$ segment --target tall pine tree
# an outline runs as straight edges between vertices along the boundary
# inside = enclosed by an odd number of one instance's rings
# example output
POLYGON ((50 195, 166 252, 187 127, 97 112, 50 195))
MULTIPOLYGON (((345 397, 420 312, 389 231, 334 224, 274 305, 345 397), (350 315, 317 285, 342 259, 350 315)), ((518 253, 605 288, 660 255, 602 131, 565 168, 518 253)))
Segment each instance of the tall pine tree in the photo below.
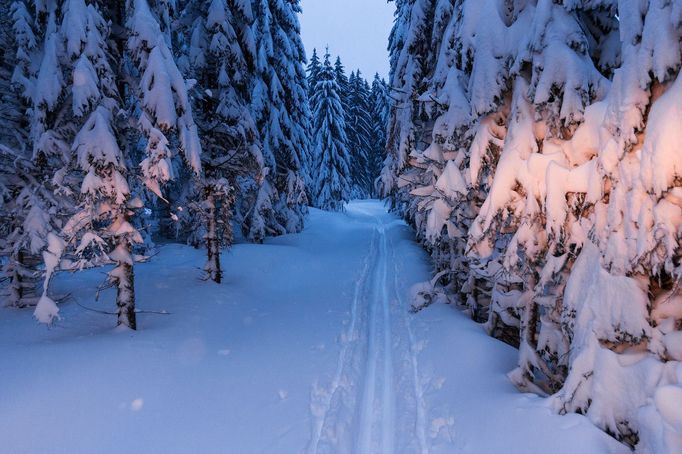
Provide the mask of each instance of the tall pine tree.
POLYGON ((335 211, 341 211, 351 196, 350 167, 350 158, 347 148, 347 141, 345 129, 345 114, 339 94, 340 88, 337 82, 337 76, 330 62, 330 54, 326 52, 312 101, 314 128, 314 150, 316 177, 313 189, 314 205, 318 208, 335 211))
POLYGON ((369 174, 372 178, 370 190, 370 194, 374 196, 378 196, 375 184, 377 179, 381 173, 381 171, 385 157, 386 139, 386 132, 390 111, 390 100, 386 83, 378 74, 375 74, 371 87, 369 102, 369 108, 371 112, 370 137, 370 151, 368 159, 368 164, 369 174))
POLYGON ((371 116, 370 95, 367 84, 359 70, 350 74, 348 83, 346 120, 347 144, 351 161, 352 198, 366 198, 371 194, 372 178, 370 171, 369 161, 371 150, 372 116, 371 116))
POLYGON ((208 256, 205 268, 207 278, 219 283, 223 280, 220 259, 221 249, 232 243, 232 223, 236 198, 240 203, 254 195, 248 193, 254 190, 252 182, 261 173, 262 159, 256 137, 256 126, 248 108, 250 91, 255 73, 251 26, 253 22, 250 4, 223 0, 197 0, 186 3, 183 13, 184 20, 190 24, 185 33, 186 70, 197 83, 193 98, 195 115, 202 144, 202 164, 204 179, 194 182, 186 193, 191 195, 182 219, 194 236, 204 236, 208 256))
POLYGON ((308 107, 305 71, 305 53, 300 34, 300 27, 297 15, 300 11, 299 0, 256 0, 254 4, 254 15, 256 19, 253 27, 256 45, 256 66, 257 74, 252 107, 263 150, 264 163, 268 169, 254 208, 262 220, 251 224, 247 236, 259 242, 267 235, 275 235, 300 231, 303 227, 307 203, 305 188, 306 173, 309 160, 309 138, 310 114, 308 107))
POLYGON ((54 195, 50 179, 54 166, 63 167, 63 161, 58 158, 48 159, 44 156, 34 153, 30 131, 30 127, 36 65, 41 56, 44 25, 38 24, 32 13, 32 9, 25 1, 4 2, 0 7, 2 27, 0 38, 0 116, 3 126, 0 135, 0 250, 6 258, 2 271, 9 284, 3 287, 3 300, 9 305, 19 307, 36 305, 39 295, 41 252, 45 247, 48 233, 59 228, 51 219, 50 213, 59 203, 54 195))
POLYGON ((321 62, 317 53, 317 51, 314 47, 313 53, 310 59, 309 63, 307 67, 307 72, 308 94, 309 99, 312 99, 316 85, 319 80, 319 75, 321 68, 321 62))

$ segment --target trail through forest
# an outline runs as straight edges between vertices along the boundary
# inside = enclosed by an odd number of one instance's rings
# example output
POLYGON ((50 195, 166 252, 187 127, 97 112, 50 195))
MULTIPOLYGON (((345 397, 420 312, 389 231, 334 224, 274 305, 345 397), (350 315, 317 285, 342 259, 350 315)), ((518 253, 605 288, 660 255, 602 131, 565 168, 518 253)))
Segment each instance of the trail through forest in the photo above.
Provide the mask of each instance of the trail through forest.
POLYGON ((411 315, 411 288, 431 277, 429 258, 414 240, 413 231, 376 200, 350 203, 344 214, 312 210, 304 232, 267 240, 264 245, 238 244, 224 257, 225 283, 217 285, 199 280, 204 251, 177 245, 164 246, 150 263, 138 265, 136 288, 139 300, 139 331, 113 330, 111 316, 84 310, 82 306, 108 311, 114 308, 113 294, 104 293, 98 302, 92 297, 104 276, 101 269, 57 276, 54 291, 72 297, 60 306, 61 320, 49 330, 35 323, 27 311, 0 308, 0 436, 3 452, 22 453, 264 453, 480 453, 484 452, 555 453, 630 452, 579 415, 555 416, 541 398, 519 393, 504 375, 515 367, 515 350, 493 339, 455 307, 437 304, 411 315))
POLYGON ((379 204, 349 206, 348 215, 365 222, 371 242, 355 285, 349 326, 341 335, 341 349, 335 376, 330 389, 316 388, 312 407, 315 424, 309 452, 335 452, 341 450, 363 453, 380 452, 389 453, 396 451, 396 441, 402 449, 413 448, 414 452, 427 452, 425 436, 424 406, 416 354, 417 347, 410 325, 409 315, 398 284, 398 271, 391 229, 404 225, 387 215, 379 204))

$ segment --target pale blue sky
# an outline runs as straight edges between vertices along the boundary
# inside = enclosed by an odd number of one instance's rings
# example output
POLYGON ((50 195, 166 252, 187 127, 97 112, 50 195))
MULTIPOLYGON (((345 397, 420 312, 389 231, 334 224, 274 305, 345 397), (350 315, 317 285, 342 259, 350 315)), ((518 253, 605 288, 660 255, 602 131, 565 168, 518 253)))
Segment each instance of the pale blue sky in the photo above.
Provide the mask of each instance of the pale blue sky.
POLYGON ((366 78, 372 78, 377 71, 382 77, 387 77, 389 69, 387 48, 388 38, 393 22, 394 3, 388 3, 384 0, 302 0, 303 13, 301 19, 302 35, 308 58, 312 53, 313 48, 317 48, 319 54, 323 55, 323 50, 327 44, 333 56, 340 55, 348 72, 359 68, 366 78))

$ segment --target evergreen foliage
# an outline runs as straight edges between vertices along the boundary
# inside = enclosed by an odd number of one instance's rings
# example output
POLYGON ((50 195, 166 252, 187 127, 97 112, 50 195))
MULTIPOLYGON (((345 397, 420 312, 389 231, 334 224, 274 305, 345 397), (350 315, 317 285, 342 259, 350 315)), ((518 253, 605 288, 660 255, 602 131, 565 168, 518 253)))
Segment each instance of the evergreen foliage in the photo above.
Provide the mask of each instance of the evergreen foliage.
POLYGON ((370 103, 370 92, 367 82, 362 78, 362 74, 358 71, 350 74, 348 85, 348 91, 346 97, 348 110, 346 115, 347 119, 346 127, 349 153, 352 157, 351 164, 352 197, 357 199, 366 198, 372 193, 372 181, 369 164, 371 152, 372 114, 370 103))
POLYGON ((390 111, 390 101, 387 84, 378 74, 376 74, 372 82, 368 106, 371 113, 371 119, 369 135, 369 144, 368 171, 370 183, 370 194, 373 196, 378 196, 376 188, 376 180, 380 175, 385 157, 386 141, 386 131, 388 123, 390 111))
MULTIPOLYGON (((333 71, 340 103, 339 111, 343 116, 345 144, 349 158, 350 173, 348 175, 351 199, 363 199, 376 196, 375 179, 380 175, 385 147, 385 128, 387 123, 389 99, 385 84, 377 75, 371 86, 363 77, 359 70, 351 72, 350 76, 346 76, 345 69, 340 57, 337 57, 333 66, 333 71)), ((308 67, 308 82, 311 94, 311 109, 314 113, 316 107, 312 99, 316 96, 321 73, 324 69, 315 51, 308 67)), ((314 148, 315 153, 319 153, 318 149, 314 148)))
POLYGON ((681 360, 666 347, 677 334, 678 282, 680 206, 670 198, 679 190, 673 149, 680 136, 671 125, 679 112, 672 105, 679 93, 681 10, 674 2, 553 1, 507 2, 496 1, 399 0, 389 46, 391 53, 391 97, 395 99, 389 121, 387 155, 379 186, 413 227, 435 261, 436 281, 486 327, 489 333, 519 347, 519 362, 509 378, 521 389, 551 395, 556 412, 582 412, 603 429, 644 452, 669 452, 679 439, 662 401, 652 399, 675 381, 646 379, 681 360), (618 403, 607 390, 615 386, 631 399, 618 403), (637 361, 625 360, 629 348, 644 352, 637 361))
POLYGON ((203 152, 202 156, 203 180, 187 179, 188 188, 183 192, 187 199, 183 204, 187 209, 176 214, 189 233, 188 241, 196 243, 205 240, 207 253, 206 277, 219 284, 222 279, 220 256, 221 249, 232 244, 233 212, 238 211, 238 222, 245 222, 240 210, 235 210, 235 203, 242 209, 257 196, 257 180, 261 176, 263 163, 256 132, 256 126, 249 109, 251 87, 255 72, 255 52, 251 27, 253 20, 250 4, 229 3, 225 0, 188 1, 184 8, 183 15, 189 25, 184 32, 185 54, 180 61, 185 70, 197 83, 193 94, 194 110, 203 152))
POLYGON ((337 82, 337 76, 330 62, 330 54, 326 52, 314 94, 311 101, 313 113, 314 149, 316 176, 313 188, 313 202, 316 207, 328 210, 337 211, 343 210, 345 202, 349 201, 351 196, 350 165, 350 157, 348 153, 344 111, 339 93, 340 88, 337 82))
POLYGON ((113 264, 103 288, 115 287, 119 324, 137 328, 133 266, 149 248, 155 224, 172 225, 182 238, 196 245, 207 244, 206 278, 221 281, 220 250, 232 242, 232 225, 240 225, 250 240, 261 241, 267 235, 301 230, 306 209, 303 181, 307 178, 309 118, 303 51, 297 18, 300 8, 296 1, 182 0, 174 2, 71 0, 36 2, 17 0, 0 5, 3 26, 0 36, 0 116, 5 127, 0 132, 0 211, 4 301, 15 306, 35 306, 35 316, 40 322, 51 323, 59 317, 58 298, 49 297, 49 282, 55 272, 113 264))
POLYGON ((304 63, 305 53, 300 36, 300 27, 297 15, 300 11, 299 0, 255 0, 254 5, 255 21, 253 27, 256 46, 256 77, 253 93, 252 109, 261 141, 265 167, 265 182, 261 187, 254 210, 261 219, 252 222, 247 235, 255 241, 261 241, 267 235, 275 235, 301 231, 306 213, 306 203, 305 183, 309 178, 306 167, 309 162, 309 137, 310 119, 304 63))

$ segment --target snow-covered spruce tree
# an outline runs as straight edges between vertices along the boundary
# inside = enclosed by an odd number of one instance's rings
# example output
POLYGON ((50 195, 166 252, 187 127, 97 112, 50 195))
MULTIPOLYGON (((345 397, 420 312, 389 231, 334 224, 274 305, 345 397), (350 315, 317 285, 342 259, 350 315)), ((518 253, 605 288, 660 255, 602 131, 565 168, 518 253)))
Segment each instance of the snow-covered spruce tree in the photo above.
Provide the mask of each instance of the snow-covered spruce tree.
POLYGON ((79 204, 76 211, 63 228, 62 233, 67 244, 65 258, 75 254, 76 260, 70 264, 68 259, 62 268, 77 269, 109 263, 116 265, 108 274, 108 283, 116 288, 117 323, 136 330, 133 246, 142 242, 141 235, 131 223, 134 211, 141 207, 141 200, 130 195, 127 148, 121 148, 122 108, 119 85, 122 76, 119 72, 120 49, 113 46, 111 26, 118 17, 110 17, 111 9, 100 10, 97 3, 86 4, 83 0, 67 0, 64 5, 64 15, 61 27, 61 34, 64 40, 65 60, 74 62, 72 70, 65 72, 74 82, 64 90, 70 99, 74 117, 81 121, 70 146, 74 159, 74 165, 70 170, 78 179, 79 204))
MULTIPOLYGON (((314 48, 313 53, 306 69, 307 78, 308 108, 309 112, 312 112, 311 102, 317 82, 319 81, 319 74, 322 66, 316 48, 314 48)), ((314 158, 312 154, 313 150, 312 149, 313 145, 311 142, 307 154, 308 156, 306 166, 308 170, 306 173, 306 196, 309 204, 312 204, 313 196, 312 192, 313 188, 314 180, 313 176, 315 172, 314 165, 314 158)), ((309 131, 309 135, 312 136, 312 123, 309 131)))
POLYGON ((188 72, 197 82, 197 92, 194 98, 194 110, 202 143, 202 163, 204 178, 196 189, 199 202, 190 202, 190 209, 193 230, 204 231, 208 257, 206 267, 207 278, 220 284, 222 277, 220 250, 232 242, 232 219, 235 198, 248 199, 249 185, 239 185, 244 181, 252 181, 260 176, 262 163, 262 157, 256 141, 255 125, 248 108, 249 94, 254 72, 254 51, 250 25, 253 21, 250 2, 218 0, 187 1, 182 14, 191 25, 187 28, 187 62, 188 72))
POLYGON ((79 6, 59 3, 29 5, 22 1, 15 1, 10 5, 13 37, 5 55, 13 65, 11 83, 14 93, 6 92, 3 97, 4 111, 14 109, 14 117, 4 132, 2 151, 3 216, 7 221, 2 248, 8 259, 5 269, 10 279, 8 303, 20 306, 39 304, 35 313, 39 320, 50 323, 57 312, 56 304, 47 296, 48 284, 62 250, 62 241, 54 234, 59 231, 65 218, 73 213, 75 180, 68 177, 69 166, 73 163, 69 144, 81 122, 75 115, 72 106, 79 98, 71 99, 66 92, 78 87, 78 80, 63 79, 65 70, 74 69, 76 63, 65 57, 68 52, 65 25, 74 16, 70 13, 79 6), (38 282, 44 274, 46 279, 42 291, 38 289, 38 282), (44 262, 45 273, 39 269, 44 262))
MULTIPOLYGON (((92 3, 87 4, 82 0, 67 0, 48 13, 48 17, 60 18, 56 32, 46 38, 45 81, 38 73, 36 87, 54 87, 54 107, 46 103, 48 109, 61 109, 62 115, 55 117, 65 124, 50 125, 43 121, 34 121, 33 134, 61 140, 40 140, 49 147, 62 144, 72 157, 65 182, 79 194, 79 206, 61 231, 67 243, 62 268, 81 268, 109 263, 117 265, 109 274, 109 283, 117 289, 118 323, 136 329, 133 247, 143 239, 132 223, 133 210, 143 206, 139 198, 131 196, 129 172, 139 164, 144 183, 153 192, 162 197, 162 185, 173 177, 173 144, 182 150, 184 159, 197 178, 201 176, 200 147, 184 80, 176 66, 168 45, 170 35, 168 21, 172 14, 171 4, 159 3, 153 11, 145 0, 137 0, 117 5, 92 3), (140 131, 146 139, 145 157, 139 162, 135 137, 140 131), (59 85, 47 83, 54 80, 56 64, 59 85), (134 121, 126 121, 125 109, 129 112, 134 121)), ((48 303, 43 310, 39 304, 35 314, 44 321, 50 321, 56 314, 56 308, 48 303)), ((43 113, 38 119, 50 120, 54 116, 43 113)), ((44 253, 45 263, 56 261, 44 253)), ((57 259, 59 254, 47 248, 57 259)))
MULTIPOLYGON (((404 6, 405 10, 398 16, 391 39, 392 64, 391 73, 391 112, 387 134, 387 154, 383 171, 378 184, 383 194, 391 193, 394 207, 415 227, 419 238, 432 255, 438 273, 444 273, 443 280, 459 288, 466 280, 467 268, 462 264, 466 245, 465 232, 456 222, 448 222, 454 206, 460 214, 456 220, 464 222, 473 215, 469 214, 470 202, 456 199, 464 192, 461 185, 444 191, 449 179, 454 183, 463 183, 455 163, 450 164, 446 172, 446 160, 453 160, 455 152, 464 148, 465 143, 455 147, 442 147, 443 140, 433 141, 437 128, 442 128, 436 122, 440 114, 447 109, 447 104, 453 104, 453 113, 469 111, 464 95, 458 98, 456 89, 467 81, 457 77, 456 68, 451 71, 435 70, 440 56, 453 41, 444 39, 445 33, 453 34, 455 17, 452 2, 419 1, 404 6), (444 230, 450 231, 452 237, 443 234, 444 230)), ((466 114, 456 118, 463 130, 468 128, 469 120, 466 114)), ((463 152, 458 164, 465 165, 463 152)))
MULTIPOLYGON (((15 201, 15 215, 22 221, 23 234, 11 239, 19 250, 25 245, 34 254, 41 254, 45 269, 45 280, 42 293, 34 314, 39 321, 50 324, 58 315, 58 307, 48 295, 49 280, 57 269, 72 269, 102 262, 119 264, 110 274, 110 279, 118 288, 119 322, 135 328, 132 269, 120 250, 125 242, 136 240, 135 230, 126 229, 124 219, 129 214, 125 165, 113 132, 113 112, 118 112, 115 79, 110 64, 111 54, 108 43, 109 27, 95 4, 87 4, 81 0, 67 0, 36 5, 35 46, 28 45, 24 38, 29 35, 25 7, 21 39, 17 40, 19 61, 12 79, 29 101, 27 142, 33 147, 29 154, 20 152, 15 161, 20 178, 19 191, 15 201), (75 262, 71 258, 75 255, 80 259, 75 262)), ((15 19, 22 9, 18 2, 14 4, 15 19)))
POLYGON ((582 162, 548 168, 547 183, 560 177, 562 184, 549 184, 547 196, 547 232, 583 245, 566 285, 562 315, 564 329, 570 339, 569 374, 556 402, 559 411, 582 411, 597 424, 645 452, 674 452, 682 443, 682 428, 679 422, 680 386, 680 375, 667 372, 678 368, 682 357, 679 353, 680 301, 678 293, 679 271, 679 231, 682 215, 679 201, 678 148, 682 135, 675 125, 679 120, 682 13, 682 4, 654 1, 645 6, 619 2, 617 12, 621 39, 620 64, 614 72, 612 85, 604 102, 592 104, 585 115, 586 121, 570 142, 572 150, 582 152, 582 162), (617 382, 629 400, 621 402, 601 390, 617 382), (585 206, 576 217, 573 196, 585 197, 585 206), (622 362, 633 351, 647 352, 633 362, 622 362), (586 292, 596 288, 611 290, 598 295, 586 292), (591 281, 591 287, 583 288, 584 281, 591 281))
MULTIPOLYGON (((334 65, 334 71, 337 84, 339 88, 339 97, 345 113, 345 119, 348 127, 349 119, 349 79, 346 73, 345 67, 339 55, 337 56, 334 65)), ((348 130, 346 130, 347 136, 348 134, 348 130)))
POLYGON ((392 187, 393 197, 433 253, 439 275, 493 334, 520 345, 519 366, 509 377, 522 388, 555 395, 551 398, 558 412, 580 411, 609 433, 645 452, 674 452, 682 441, 678 410, 681 377, 674 372, 680 361, 678 287, 680 204, 678 200, 677 158, 670 152, 678 143, 679 92, 681 7, 671 2, 564 1, 490 2, 404 2, 397 17, 404 24, 392 33, 393 64, 392 95, 401 102, 417 99, 412 113, 392 110, 391 129, 431 139, 408 149, 412 159, 400 168, 400 154, 390 137, 384 182, 402 184, 403 189, 392 187), (435 44, 421 51, 409 46, 415 21, 433 5, 435 44), (405 87, 405 67, 420 71, 418 81, 427 80, 427 88, 405 87), (436 60, 427 57, 436 48, 436 60))
POLYGON ((21 86, 20 79, 27 80, 28 66, 31 61, 31 53, 35 51, 37 42, 33 26, 34 19, 23 1, 5 2, 0 6, 0 120, 4 126, 0 131, 0 143, 15 147, 26 141, 26 126, 27 94, 23 91, 28 87, 21 86), (13 77, 16 72, 17 77, 13 77))
POLYGON ((265 168, 265 180, 261 187, 254 210, 257 219, 251 223, 247 236, 253 240, 260 241, 267 235, 276 235, 301 231, 307 210, 307 202, 304 183, 310 179, 307 167, 310 161, 309 144, 310 113, 308 108, 307 87, 305 72, 305 53, 300 34, 300 27, 297 15, 301 12, 299 0, 256 0, 253 5, 254 23, 253 27, 256 46, 256 81, 253 90, 252 109, 262 147, 265 168))
MULTIPOLYGON (((613 28, 616 20, 607 21, 609 11, 586 8, 581 11, 570 11, 560 5, 539 3, 534 13, 529 43, 521 48, 514 67, 515 75, 512 110, 506 139, 490 192, 472 231, 472 241, 476 241, 481 231, 512 227, 515 232, 510 239, 501 263, 505 270, 523 281, 524 296, 515 308, 520 318, 520 356, 519 367, 512 377, 519 387, 529 387, 536 375, 543 377, 540 386, 553 392, 561 385, 567 364, 567 345, 560 331, 561 295, 567 277, 563 271, 570 265, 572 252, 583 242, 579 238, 572 239, 545 230, 546 208, 552 188, 545 183, 546 174, 554 165, 571 166, 583 164, 585 150, 575 151, 560 148, 561 141, 571 138, 584 116, 585 108, 589 103, 600 100, 605 96, 608 82, 597 67, 601 50, 597 44, 604 32, 613 28), (551 70, 561 62, 564 71, 551 70), (524 74, 523 67, 528 67, 532 74, 524 74), (590 27, 591 23, 600 23, 600 28, 590 27)), ((570 204, 576 207, 576 214, 601 194, 593 192, 586 197, 571 198, 570 204)), ((489 249, 492 239, 500 234, 492 234, 483 249, 489 249)), ((478 248, 475 253, 484 256, 489 255, 478 248)))
POLYGON ((368 197, 371 193, 372 181, 377 175, 370 174, 369 158, 371 151, 371 139, 372 123, 369 87, 359 71, 351 73, 348 83, 346 122, 347 147, 351 164, 351 182, 352 186, 351 197, 360 199, 368 197))
POLYGON ((317 51, 314 47, 313 52, 307 67, 307 72, 308 96, 309 100, 313 98, 314 90, 319 79, 319 73, 321 69, 321 62, 317 53, 317 51))
POLYGON ((195 177, 201 178, 201 147, 196 124, 194 120, 186 82, 178 68, 172 50, 169 26, 171 5, 166 2, 157 2, 155 8, 151 9, 147 0, 128 0, 125 12, 127 47, 133 66, 133 71, 138 77, 132 87, 133 93, 133 104, 140 109, 137 126, 146 138, 145 158, 140 165, 146 187, 163 200, 162 186, 174 178, 178 166, 175 150, 179 150, 184 163, 195 177))
POLYGON ((347 91, 349 87, 348 88, 349 79, 346 73, 345 67, 340 57, 341 56, 337 56, 334 63, 334 71, 336 79, 337 84, 340 90, 347 91))
POLYGON ((351 193, 350 170, 350 159, 347 148, 344 113, 339 94, 339 87, 337 83, 337 77, 330 61, 330 53, 326 52, 312 100, 313 116, 313 136, 316 176, 315 183, 313 189, 313 202, 316 207, 327 210, 338 211, 343 210, 345 203, 350 199, 351 193))
POLYGON ((0 256, 4 257, 1 295, 4 303, 11 306, 20 307, 33 306, 37 304, 41 294, 40 285, 43 273, 41 269, 41 253, 48 245, 48 237, 59 228, 59 223, 52 219, 54 208, 60 205, 60 198, 54 195, 48 182, 40 178, 46 168, 36 165, 26 151, 16 147, 12 148, 0 143, 0 219, 2 223, 0 230, 0 256))
POLYGON ((414 223, 414 211, 408 208, 409 190, 399 189, 399 182, 407 182, 413 176, 400 176, 408 162, 408 156, 415 149, 420 138, 416 137, 417 124, 420 122, 418 96, 425 88, 429 68, 433 60, 430 37, 433 27, 434 1, 430 0, 396 1, 396 17, 389 41, 391 68, 390 79, 391 95, 394 99, 387 131, 387 156, 378 187, 383 195, 392 194, 393 206, 407 218, 409 222, 414 223))
POLYGON ((118 145, 111 111, 115 106, 113 100, 105 99, 89 116, 88 120, 76 137, 73 147, 77 155, 80 168, 86 173, 81 190, 83 197, 80 211, 65 225, 64 232, 69 239, 81 238, 75 251, 81 258, 79 266, 87 266, 112 261, 117 265, 108 274, 109 282, 117 288, 116 301, 118 316, 118 324, 137 330, 135 310, 134 265, 133 246, 142 242, 142 237, 130 222, 135 209, 141 208, 141 200, 132 198, 126 178, 127 170, 123 154, 118 145), (113 245, 113 250, 109 250, 109 244, 113 245))
POLYGON ((369 106, 371 113, 370 136, 370 151, 368 162, 369 174, 372 178, 370 190, 370 195, 374 196, 378 195, 375 187, 376 179, 379 177, 385 157, 386 141, 386 130, 389 118, 390 110, 390 101, 388 93, 388 89, 385 81, 376 74, 371 86, 369 102, 369 106))
POLYGON ((45 187, 43 178, 33 160, 33 150, 29 144, 29 109, 31 105, 29 79, 33 76, 29 65, 36 59, 38 39, 33 28, 34 20, 24 1, 4 2, 0 7, 0 119, 3 127, 0 131, 0 253, 3 258, 1 292, 5 304, 19 307, 37 304, 38 296, 40 252, 44 248, 49 224, 42 222, 46 216, 46 206, 52 199, 50 190, 45 187))

